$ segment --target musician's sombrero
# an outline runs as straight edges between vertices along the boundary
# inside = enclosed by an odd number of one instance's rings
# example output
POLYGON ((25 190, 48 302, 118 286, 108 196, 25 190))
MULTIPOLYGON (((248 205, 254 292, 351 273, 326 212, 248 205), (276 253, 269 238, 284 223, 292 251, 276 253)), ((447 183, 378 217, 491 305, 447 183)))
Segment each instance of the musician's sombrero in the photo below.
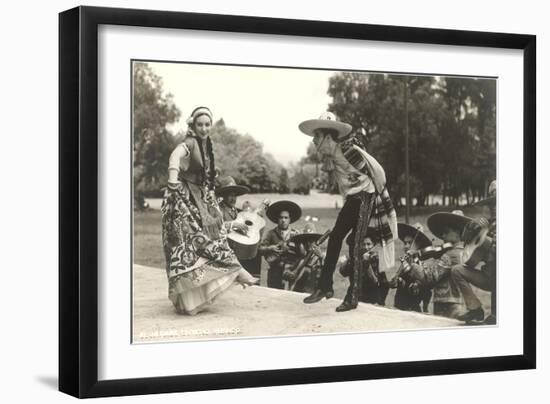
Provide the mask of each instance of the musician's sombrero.
POLYGON ((305 226, 303 231, 299 234, 292 237, 291 236, 291 240, 296 242, 297 243, 313 242, 318 240, 322 235, 316 231, 315 225, 312 223, 307 223, 305 226))
POLYGON ((337 120, 336 116, 331 112, 325 112, 317 119, 312 119, 304 121, 299 124, 299 129, 305 134, 309 136, 314 136, 317 129, 334 129, 337 133, 337 138, 340 139, 347 136, 352 130, 352 126, 346 123, 337 120))
POLYGON ((496 190, 497 184, 496 180, 493 180, 490 184, 488 188, 488 194, 487 198, 481 200, 474 204, 479 206, 482 205, 491 205, 495 203, 496 201, 496 190))
POLYGON ((398 223, 398 236, 401 241, 403 241, 405 237, 409 236, 413 238, 414 242, 414 248, 421 249, 432 245, 432 242, 428 236, 422 231, 423 229, 420 224, 410 225, 406 223, 398 223))
POLYGON ((222 196, 228 193, 232 193, 237 196, 245 194, 249 192, 249 188, 241 185, 237 185, 233 177, 229 176, 225 176, 218 180, 219 185, 215 188, 215 194, 218 196, 222 196))
POLYGON ((452 212, 438 212, 433 214, 428 217, 427 221, 427 225, 431 232, 438 238, 443 239, 443 233, 446 228, 450 227, 454 229, 461 235, 466 224, 472 220, 471 218, 465 216, 461 210, 455 210, 452 212))
POLYGON ((296 203, 287 200, 283 200, 272 203, 267 209, 266 212, 267 217, 274 223, 278 223, 278 219, 281 211, 285 211, 289 212, 290 222, 292 223, 298 220, 301 216, 301 209, 296 203))

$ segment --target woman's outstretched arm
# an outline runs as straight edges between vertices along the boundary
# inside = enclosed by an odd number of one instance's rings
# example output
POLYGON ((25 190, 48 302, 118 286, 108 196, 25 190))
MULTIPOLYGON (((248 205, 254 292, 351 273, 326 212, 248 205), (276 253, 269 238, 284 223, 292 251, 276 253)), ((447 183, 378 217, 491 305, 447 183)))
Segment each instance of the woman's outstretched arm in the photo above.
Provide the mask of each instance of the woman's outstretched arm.
POLYGON ((189 158, 190 152, 186 144, 181 142, 173 151, 170 156, 169 160, 168 173, 168 183, 179 183, 178 176, 180 169, 180 163, 182 158, 189 158))

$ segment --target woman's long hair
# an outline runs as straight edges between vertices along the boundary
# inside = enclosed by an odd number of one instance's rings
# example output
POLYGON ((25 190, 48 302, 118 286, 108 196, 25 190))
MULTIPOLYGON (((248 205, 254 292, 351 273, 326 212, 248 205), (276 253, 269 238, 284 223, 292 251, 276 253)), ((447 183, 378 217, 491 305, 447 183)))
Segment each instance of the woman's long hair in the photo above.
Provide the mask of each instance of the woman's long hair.
POLYGON ((197 107, 191 114, 191 115, 187 122, 188 126, 187 136, 191 136, 196 139, 200 150, 202 161, 205 162, 208 156, 209 167, 204 166, 202 176, 202 180, 210 190, 214 188, 214 182, 216 174, 215 165, 215 161, 212 142, 210 136, 207 137, 206 142, 206 150, 204 150, 203 145, 199 137, 194 133, 194 127, 196 119, 203 115, 208 116, 213 125, 213 121, 211 111, 206 107, 197 107))
POLYGON ((205 166, 203 170, 203 181, 208 185, 209 189, 213 189, 214 181, 216 173, 215 168, 215 160, 213 150, 213 145, 210 136, 208 136, 206 142, 206 150, 204 150, 203 145, 199 138, 197 142, 199 146, 200 151, 203 162, 206 161, 206 155, 208 158, 210 163, 208 168, 205 166))

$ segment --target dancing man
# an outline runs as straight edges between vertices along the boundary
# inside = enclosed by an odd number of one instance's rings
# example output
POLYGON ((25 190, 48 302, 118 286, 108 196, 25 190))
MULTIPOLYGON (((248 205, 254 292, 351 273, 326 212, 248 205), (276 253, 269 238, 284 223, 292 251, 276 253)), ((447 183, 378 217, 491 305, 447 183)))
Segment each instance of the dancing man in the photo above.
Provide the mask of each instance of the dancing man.
POLYGON ((325 159, 325 167, 331 167, 340 192, 345 199, 344 205, 340 211, 328 241, 327 253, 317 288, 312 294, 304 299, 304 303, 315 303, 325 298, 330 299, 333 295, 333 275, 343 242, 347 234, 351 232, 350 257, 353 270, 352 282, 350 292, 336 310, 338 312, 348 311, 356 308, 360 294, 359 285, 361 285, 361 254, 362 244, 367 234, 367 230, 371 221, 375 231, 375 235, 381 244, 380 259, 385 268, 393 267, 394 263, 394 241, 397 237, 397 227, 396 214, 386 188, 385 173, 381 165, 366 151, 366 147, 361 140, 350 134, 352 130, 351 125, 338 121, 333 113, 325 112, 320 118, 304 121, 298 127, 305 134, 312 137, 317 150, 325 159))

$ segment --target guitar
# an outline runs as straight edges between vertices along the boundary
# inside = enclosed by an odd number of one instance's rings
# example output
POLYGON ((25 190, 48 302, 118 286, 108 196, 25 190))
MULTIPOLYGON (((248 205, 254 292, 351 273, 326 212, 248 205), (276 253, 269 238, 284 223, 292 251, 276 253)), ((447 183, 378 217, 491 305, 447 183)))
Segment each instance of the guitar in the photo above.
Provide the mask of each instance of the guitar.
POLYGON ((238 213, 237 217, 234 222, 240 223, 246 226, 248 230, 245 234, 235 231, 231 231, 227 236, 229 245, 234 251, 236 255, 239 259, 250 259, 257 256, 258 248, 261 237, 261 231, 266 225, 265 219, 260 214, 269 206, 270 202, 266 198, 256 210, 244 210, 238 213))
POLYGON ((271 252, 266 254, 264 258, 268 264, 271 264, 276 261, 281 259, 281 256, 288 253, 295 254, 295 244, 290 242, 291 241, 282 241, 277 244, 278 249, 278 253, 273 253, 271 252))
POLYGON ((474 268, 481 262, 487 262, 491 253, 493 242, 492 238, 487 235, 487 230, 484 230, 473 241, 465 246, 462 257, 465 266, 470 268, 474 268))

